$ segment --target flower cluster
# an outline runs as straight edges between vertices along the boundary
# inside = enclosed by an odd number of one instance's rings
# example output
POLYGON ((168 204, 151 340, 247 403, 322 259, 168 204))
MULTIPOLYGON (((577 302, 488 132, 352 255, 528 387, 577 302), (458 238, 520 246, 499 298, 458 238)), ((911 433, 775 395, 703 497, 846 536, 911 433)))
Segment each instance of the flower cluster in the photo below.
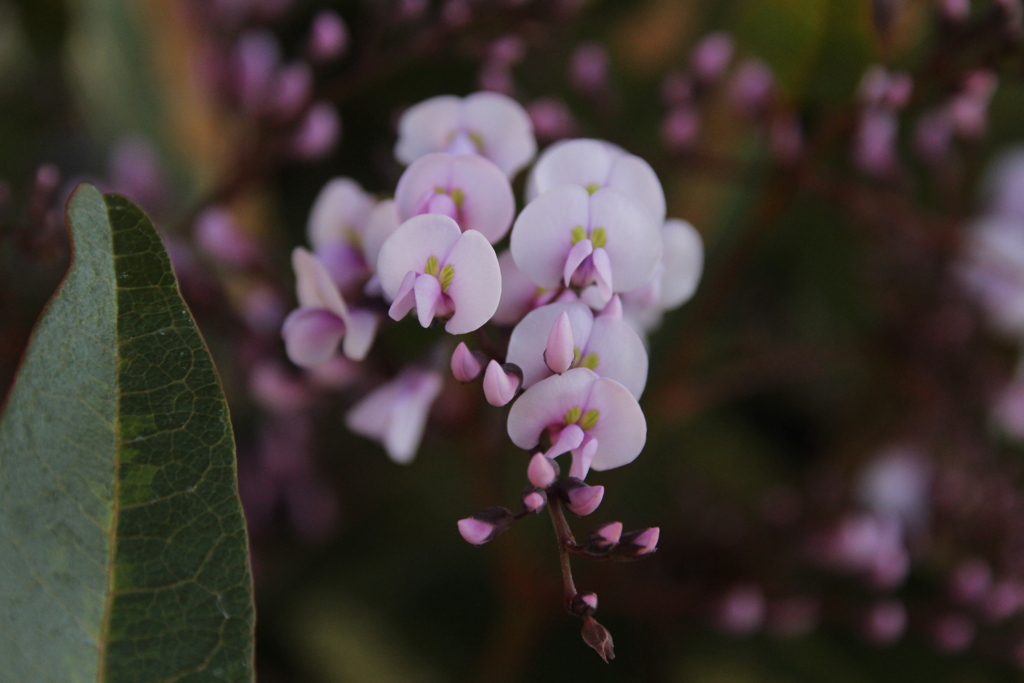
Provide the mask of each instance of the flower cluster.
MULTIPOLYGON (((646 385, 648 364, 644 338, 665 312, 691 298, 703 268, 701 237, 685 220, 667 219, 664 191, 651 165, 608 142, 586 139, 559 142, 542 152, 526 179, 525 206, 518 214, 510 180, 535 158, 537 147, 528 113, 507 95, 483 92, 465 97, 439 96, 409 108, 400 119, 395 155, 406 167, 391 198, 378 200, 349 178, 335 178, 322 189, 309 218, 308 239, 313 251, 298 247, 293 254, 299 306, 285 320, 282 332, 289 358, 299 367, 325 366, 340 352, 352 362, 366 359, 381 325, 411 315, 424 329, 439 321, 450 335, 465 335, 489 325, 489 332, 453 346, 443 338, 425 356, 435 361, 407 368, 369 394, 349 411, 346 423, 353 432, 381 441, 393 461, 406 463, 413 460, 433 402, 443 390, 436 358, 449 356, 452 376, 463 383, 481 380, 484 397, 492 406, 510 405, 507 434, 514 444, 531 454, 520 513, 496 506, 457 523, 460 533, 472 545, 485 543, 531 512, 552 511, 561 553, 593 558, 638 558, 656 550, 658 528, 625 533, 619 521, 602 525, 577 544, 564 520, 562 505, 581 517, 597 510, 605 487, 584 483, 591 470, 603 471, 631 463, 645 446, 647 425, 638 401, 646 385), (569 455, 564 477, 556 458, 569 455)), ((569 573, 565 604, 595 632, 596 595, 575 591, 569 573)), ((611 657, 610 636, 600 639, 602 656, 611 657)))

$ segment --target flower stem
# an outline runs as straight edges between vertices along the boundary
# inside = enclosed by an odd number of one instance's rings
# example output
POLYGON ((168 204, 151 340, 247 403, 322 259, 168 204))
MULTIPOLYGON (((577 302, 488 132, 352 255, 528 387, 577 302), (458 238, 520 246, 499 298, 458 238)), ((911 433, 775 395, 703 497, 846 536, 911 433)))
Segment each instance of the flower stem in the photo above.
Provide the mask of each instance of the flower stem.
POLYGON ((572 602, 577 593, 574 583, 571 569, 569 548, 576 545, 575 540, 565 518, 559 501, 556 496, 549 496, 548 507, 556 534, 558 545, 565 599, 567 608, 572 602))

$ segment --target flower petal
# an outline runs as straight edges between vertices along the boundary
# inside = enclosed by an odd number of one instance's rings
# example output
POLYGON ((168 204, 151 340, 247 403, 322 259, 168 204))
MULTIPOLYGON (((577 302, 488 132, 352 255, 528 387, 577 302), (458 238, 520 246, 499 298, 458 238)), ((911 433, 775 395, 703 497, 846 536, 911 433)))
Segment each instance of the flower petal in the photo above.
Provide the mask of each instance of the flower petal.
POLYGON ((516 101, 502 94, 490 92, 479 92, 466 97, 463 103, 463 126, 471 133, 477 133, 484 143, 481 153, 501 169, 508 177, 512 177, 534 157, 537 147, 531 120, 525 109, 516 101))
POLYGON ((645 443, 647 430, 645 418, 639 404, 627 388, 613 380, 601 377, 594 382, 586 409, 599 411, 600 417, 594 427, 587 431, 588 435, 598 440, 599 445, 591 467, 599 472, 630 463, 639 455, 645 443))
POLYGON ((515 222, 511 237, 511 250, 516 266, 536 284, 545 288, 553 288, 558 286, 563 276, 563 269, 572 244, 572 230, 576 225, 585 227, 589 224, 590 196, 585 188, 574 185, 566 185, 551 190, 539 196, 524 208, 515 222))
POLYGON ((404 112, 398 124, 399 135, 395 150, 396 159, 405 164, 410 164, 426 154, 444 149, 453 133, 458 128, 462 104, 461 98, 450 95, 444 95, 431 98, 411 107, 404 112))
POLYGON ((510 337, 506 362, 516 364, 523 371, 523 387, 528 388, 552 374, 546 364, 543 356, 547 340, 555 321, 563 312, 567 314, 572 334, 578 348, 584 348, 591 334, 594 321, 590 309, 581 302, 547 304, 528 313, 514 329, 510 337))
POLYGON ((593 245, 590 239, 582 239, 572 246, 565 260, 565 264, 563 268, 562 281, 566 287, 570 286, 571 280, 573 275, 586 258, 594 252, 593 245))
POLYGON ((373 343, 380 320, 379 316, 373 312, 356 309, 352 309, 346 322, 347 330, 343 342, 343 351, 345 356, 351 360, 358 361, 364 360, 373 343))
POLYGON ((593 354, 598 364, 591 368, 600 376, 614 380, 625 386, 637 400, 641 396, 646 383, 648 371, 648 356, 642 340, 633 328, 620 317, 607 316, 601 315, 594 320, 589 339, 580 352, 583 357, 593 354))
POLYGON ((416 306, 414 287, 419 275, 414 271, 408 271, 402 282, 399 289, 389 310, 389 316, 394 320, 401 320, 416 306))
POLYGON ((380 250, 381 247, 388 237, 397 230, 401 222, 398 216, 397 206, 393 200, 386 200, 379 203, 368 216, 363 235, 363 252, 365 261, 369 268, 375 273, 380 250))
POLYGON ((649 281, 661 257, 662 243, 659 227, 637 204, 625 194, 613 188, 598 189, 592 196, 590 204, 590 229, 605 228, 608 243, 602 247, 607 251, 614 277, 613 289, 617 292, 625 292, 642 286, 649 281))
POLYGON ((684 303, 691 298, 696 289, 702 275, 704 254, 702 238, 691 224, 680 219, 668 219, 662 229, 663 250, 662 259, 664 270, 661 281, 659 305, 664 309, 672 309, 684 303))
POLYGON ((348 230, 360 236, 367 219, 376 202, 357 182, 349 178, 339 177, 334 178, 324 185, 313 204, 307 224, 307 240, 317 249, 326 244, 349 240, 348 230))
MULTIPOLYGON (((584 406, 591 388, 599 379, 593 372, 585 368, 576 368, 559 375, 554 375, 543 380, 528 389, 513 405, 510 411, 507 426, 510 439, 520 448, 531 449, 539 443, 542 432, 550 425, 562 423, 565 415, 571 408, 584 406)), ((627 390, 626 395, 633 401, 627 390)))
POLYGON ((400 464, 406 464, 412 461, 420 444, 432 404, 442 389, 443 381, 437 373, 416 371, 405 377, 403 390, 405 394, 404 399, 396 404, 383 440, 386 451, 393 461, 400 464))
POLYGON ((282 326, 282 336, 284 340, 288 357, 294 364, 303 367, 313 367, 325 363, 333 357, 337 350, 338 345, 346 331, 346 325, 339 317, 322 308, 300 308, 290 313, 282 326))
POLYGON ((632 198, 651 215, 656 224, 664 223, 666 212, 666 201, 662 186, 653 168, 642 158, 629 154, 623 154, 615 159, 606 186, 620 190, 632 198))
POLYGON ((462 234, 454 220, 446 216, 431 214, 425 214, 408 219, 385 241, 381 247, 377 263, 377 272, 383 290, 389 301, 395 298, 408 272, 423 273, 429 256, 435 256, 441 263, 462 234))
POLYGON ((455 156, 451 168, 450 188, 461 190, 463 197, 460 213, 460 227, 464 230, 478 230, 493 244, 499 241, 507 234, 515 215, 515 201, 514 194, 506 176, 495 164, 485 158, 471 155, 455 156))
POLYGON ((422 327, 427 328, 437 313, 440 306, 441 292, 441 285, 437 278, 432 275, 420 275, 416 277, 413 291, 415 298, 418 318, 422 327))
POLYGON ((543 152, 531 171, 527 186, 527 201, 531 201, 544 192, 564 184, 573 184, 585 187, 593 182, 602 187, 612 170, 612 163, 615 153, 624 154, 621 149, 599 140, 591 139, 578 139, 559 142, 549 147, 543 152))
POLYGON ((477 329, 490 320, 497 308, 501 293, 501 272, 494 249, 483 235, 476 231, 470 230, 462 234, 443 261, 445 267, 451 266, 455 272, 445 293, 451 298, 455 311, 445 328, 450 334, 463 334, 477 329))
POLYGON ((292 262, 296 277, 297 298, 301 307, 310 308, 323 308, 333 313, 344 320, 348 315, 348 310, 337 286, 324 266, 314 255, 304 248, 298 247, 292 251, 292 262))
POLYGON ((498 257, 499 266, 501 271, 501 295, 497 309, 491 321, 500 325, 513 325, 520 321, 535 305, 538 293, 537 285, 518 269, 510 251, 504 251, 498 257))

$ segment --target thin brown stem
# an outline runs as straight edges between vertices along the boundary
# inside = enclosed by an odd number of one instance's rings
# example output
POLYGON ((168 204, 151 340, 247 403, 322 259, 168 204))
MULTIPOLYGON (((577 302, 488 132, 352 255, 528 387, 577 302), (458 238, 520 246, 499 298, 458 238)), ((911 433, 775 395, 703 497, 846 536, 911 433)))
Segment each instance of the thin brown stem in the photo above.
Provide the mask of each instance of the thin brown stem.
POLYGON ((560 503, 555 496, 550 496, 548 502, 548 508, 551 515, 557 538, 564 591, 564 595, 567 607, 571 604, 577 593, 574 583, 571 569, 569 548, 576 545, 575 540, 564 516, 560 503))

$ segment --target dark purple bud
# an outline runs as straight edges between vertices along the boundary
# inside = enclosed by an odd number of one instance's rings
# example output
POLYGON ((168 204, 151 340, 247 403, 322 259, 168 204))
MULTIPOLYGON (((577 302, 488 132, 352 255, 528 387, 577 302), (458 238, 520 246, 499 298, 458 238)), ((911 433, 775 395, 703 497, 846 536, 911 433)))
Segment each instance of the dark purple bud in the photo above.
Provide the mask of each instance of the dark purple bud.
POLYGON ((967 605, 976 603, 982 599, 988 591, 992 583, 992 572, 990 566, 983 558, 971 558, 960 562, 953 571, 949 581, 949 592, 951 599, 961 604, 967 605))
POLYGON ((583 618, 582 636, 585 643, 594 649, 602 658, 606 663, 614 658, 613 641, 610 633, 590 615, 583 618))
POLYGON ((294 62, 281 69, 276 76, 272 101, 272 107, 276 115, 286 121, 296 118, 309 101, 312 91, 313 76, 310 67, 304 62, 294 62))
POLYGON ((939 618, 932 626, 932 634, 936 648, 946 654, 957 654, 968 649, 974 640, 975 632, 974 622, 966 616, 961 614, 949 614, 939 618))
POLYGON ((760 628, 765 618, 766 606, 763 591, 755 584, 744 584, 733 587, 723 595, 715 611, 715 621, 719 629, 729 634, 738 636, 751 634, 760 628))
POLYGON ((595 592, 580 592, 575 595, 570 604, 569 610, 573 614, 580 617, 589 617, 596 611, 598 604, 598 598, 595 592))
POLYGON ((241 37, 235 49, 235 62, 236 84, 239 102, 245 111, 254 112, 263 110, 267 99, 271 94, 272 84, 280 59, 280 52, 277 40, 266 30, 250 30, 241 37))
POLYGON ((491 60, 495 63, 509 66, 519 63, 525 57, 526 49, 526 44, 521 36, 513 34, 509 34, 498 39, 491 45, 489 51, 491 60))

